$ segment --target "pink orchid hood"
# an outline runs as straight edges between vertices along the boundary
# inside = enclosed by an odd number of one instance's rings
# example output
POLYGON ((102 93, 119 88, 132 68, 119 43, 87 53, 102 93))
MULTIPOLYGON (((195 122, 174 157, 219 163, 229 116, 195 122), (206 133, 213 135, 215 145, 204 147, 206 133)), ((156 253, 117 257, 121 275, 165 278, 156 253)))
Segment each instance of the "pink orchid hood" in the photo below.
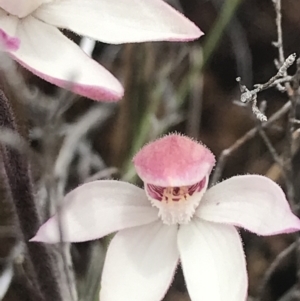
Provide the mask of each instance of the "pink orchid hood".
POLYGON ((133 160, 136 170, 138 174, 144 182, 162 186, 182 186, 195 184, 201 180, 207 175, 209 175, 215 163, 215 158, 211 151, 206 147, 204 145, 184 136, 176 134, 170 134, 143 147, 136 155, 133 160))

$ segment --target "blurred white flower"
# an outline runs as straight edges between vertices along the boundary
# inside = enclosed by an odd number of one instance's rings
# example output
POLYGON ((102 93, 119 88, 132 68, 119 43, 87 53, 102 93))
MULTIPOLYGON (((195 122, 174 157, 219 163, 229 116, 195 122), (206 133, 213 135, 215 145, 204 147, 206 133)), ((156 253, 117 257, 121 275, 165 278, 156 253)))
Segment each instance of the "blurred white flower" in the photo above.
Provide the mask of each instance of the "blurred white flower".
POLYGON ((194 40, 203 34, 198 27, 162 0, 42 0, 0 0, 0 44, 1 50, 8 51, 15 60, 38 76, 58 86, 71 89, 75 93, 97 100, 117 100, 123 96, 123 88, 116 78, 100 65, 89 57, 73 42, 60 32, 59 28, 71 30, 80 35, 86 36, 99 41, 116 44, 123 43, 166 40, 179 41, 194 40))
POLYGON ((0 274, 0 300, 2 300, 7 292, 8 288, 9 289, 13 276, 13 269, 12 264, 8 264, 0 274))

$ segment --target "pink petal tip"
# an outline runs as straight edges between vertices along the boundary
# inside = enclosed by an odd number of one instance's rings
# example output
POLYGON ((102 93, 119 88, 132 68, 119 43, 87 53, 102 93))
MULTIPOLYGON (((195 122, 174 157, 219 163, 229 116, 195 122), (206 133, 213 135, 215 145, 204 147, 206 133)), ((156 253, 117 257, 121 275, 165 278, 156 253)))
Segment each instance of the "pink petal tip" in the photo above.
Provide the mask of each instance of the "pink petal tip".
POLYGON ((215 163, 215 158, 211 151, 203 145, 185 136, 177 134, 171 134, 146 145, 137 153, 133 160, 137 173, 144 182, 160 186, 178 186, 193 185, 201 180, 210 173, 215 163))
POLYGON ((1 49, 5 51, 14 51, 18 50, 20 45, 20 41, 18 38, 9 36, 4 30, 0 29, 0 49, 1 49))
POLYGON ((44 80, 64 89, 69 90, 76 94, 83 96, 96 101, 115 102, 121 99, 124 94, 124 90, 121 84, 116 80, 115 80, 114 84, 115 90, 109 89, 103 86, 99 82, 99 86, 93 85, 83 84, 76 82, 76 77, 74 81, 64 80, 50 76, 38 70, 33 68, 22 61, 16 58, 14 55, 10 54, 14 60, 16 60, 19 64, 44 80))
POLYGON ((28 241, 30 242, 39 242, 39 240, 37 236, 35 236, 28 241))

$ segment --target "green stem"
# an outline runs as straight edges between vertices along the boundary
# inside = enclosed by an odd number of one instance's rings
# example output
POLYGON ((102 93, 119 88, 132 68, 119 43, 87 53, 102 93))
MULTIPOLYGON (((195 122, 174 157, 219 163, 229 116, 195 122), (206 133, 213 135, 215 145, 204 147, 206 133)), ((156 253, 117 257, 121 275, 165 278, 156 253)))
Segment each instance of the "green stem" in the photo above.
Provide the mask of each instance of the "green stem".
POLYGON ((206 67, 205 66, 209 61, 212 55, 216 49, 221 39, 221 37, 227 26, 231 20, 242 1, 243 0, 227 0, 222 7, 222 9, 219 17, 215 23, 203 47, 203 61, 202 68, 206 67))
POLYGON ((178 102, 181 106, 183 104, 189 92, 191 82, 194 82, 195 75, 199 75, 203 70, 209 62, 212 56, 220 42, 222 35, 230 21, 234 15, 239 6, 243 0, 227 0, 223 5, 220 14, 219 18, 218 18, 210 31, 208 36, 202 48, 202 55, 203 55, 201 64, 193 67, 192 71, 189 76, 184 79, 178 90, 178 102))

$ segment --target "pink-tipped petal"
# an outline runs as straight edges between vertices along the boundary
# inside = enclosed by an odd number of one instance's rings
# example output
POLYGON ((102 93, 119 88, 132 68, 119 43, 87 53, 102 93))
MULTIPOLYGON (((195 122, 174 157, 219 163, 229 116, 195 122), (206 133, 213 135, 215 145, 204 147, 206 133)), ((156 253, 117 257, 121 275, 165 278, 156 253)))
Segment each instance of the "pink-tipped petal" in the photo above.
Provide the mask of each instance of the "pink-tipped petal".
POLYGON ((158 221, 147 225, 130 229, 120 231, 113 239, 108 249, 105 262, 102 278, 100 297, 101 301, 161 301, 171 283, 179 258, 176 242, 177 234, 177 225, 167 226, 158 221))
POLYGON ((12 16, 8 14, 3 10, 0 9, 0 51, 15 51, 19 48, 20 44, 20 40, 16 37, 16 32, 19 21, 17 17, 12 16))
MULTIPOLYGON (((61 222, 63 234, 63 241, 70 242, 77 242, 97 239, 121 229, 147 224, 152 222, 158 219, 157 210, 151 206, 143 190, 131 184, 125 182, 109 180, 105 180, 87 183, 81 186, 66 195, 59 217, 61 222)), ((60 241, 60 237, 58 229, 58 216, 57 214, 40 227, 35 237, 30 241, 40 241, 48 243, 56 243, 60 241)))
POLYGON ((246 264, 241 241, 236 229, 232 226, 214 224, 196 219, 187 225, 181 225, 178 235, 178 243, 181 262, 188 291, 192 301, 201 301, 205 300, 214 301, 245 301, 247 294, 247 279, 246 264))
POLYGON ((56 28, 30 16, 21 21, 21 23, 17 30, 17 37, 22 41, 19 50, 13 53, 13 57, 26 68, 38 76, 58 86, 72 90, 74 92, 95 100, 116 100, 122 97, 123 93, 123 89, 120 83, 108 71, 87 55, 74 43, 66 37, 56 28))
POLYGON ((141 149, 136 155, 133 160, 137 173, 144 182, 160 186, 181 186, 192 185, 202 180, 205 176, 209 175, 215 163, 215 159, 210 150, 203 145, 187 137, 177 134, 171 134, 148 144, 141 149))
POLYGON ((33 15, 47 23, 63 28, 69 29, 81 35, 89 36, 94 39, 113 44, 133 42, 156 41, 166 40, 177 41, 182 41, 193 40, 199 37, 203 34, 198 27, 169 5, 162 0, 84 0, 60 0, 41 6, 33 15))
POLYGON ((20 40, 18 38, 9 36, 4 30, 0 29, 0 51, 15 51, 19 48, 20 44, 20 40))
POLYGON ((42 4, 42 3, 50 1, 44 0, 0 0, 0 7, 10 14, 17 17, 22 18, 28 15, 36 9, 42 4))
POLYGON ((225 223, 241 227, 260 235, 271 235, 294 232, 300 230, 300 221, 291 211, 290 207, 281 188, 273 181, 263 176, 253 175, 246 175, 244 176, 235 176, 216 185, 206 192, 196 212, 197 216, 205 220, 220 223, 225 223))

